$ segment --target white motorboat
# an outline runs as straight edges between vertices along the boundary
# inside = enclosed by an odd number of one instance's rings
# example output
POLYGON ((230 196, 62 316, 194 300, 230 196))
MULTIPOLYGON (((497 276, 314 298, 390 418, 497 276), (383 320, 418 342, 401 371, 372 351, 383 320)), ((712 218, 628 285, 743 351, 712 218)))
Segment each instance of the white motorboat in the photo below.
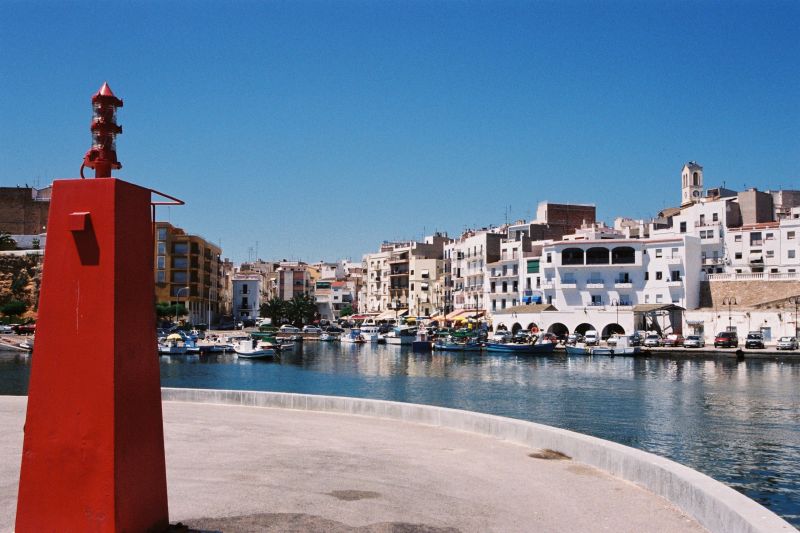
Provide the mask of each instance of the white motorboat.
POLYGON ((233 349, 239 358, 250 359, 255 359, 274 358, 277 352, 272 344, 254 339, 248 339, 239 341, 235 344, 233 349))
POLYGON ((380 336, 379 331, 379 327, 374 325, 364 325, 360 328, 361 336, 364 338, 365 342, 371 343, 375 343, 379 342, 379 338, 380 336))
POLYGON ((387 333, 384 338, 387 344, 400 345, 412 345, 416 338, 416 328, 412 328, 406 325, 402 325, 394 328, 391 332, 387 333))

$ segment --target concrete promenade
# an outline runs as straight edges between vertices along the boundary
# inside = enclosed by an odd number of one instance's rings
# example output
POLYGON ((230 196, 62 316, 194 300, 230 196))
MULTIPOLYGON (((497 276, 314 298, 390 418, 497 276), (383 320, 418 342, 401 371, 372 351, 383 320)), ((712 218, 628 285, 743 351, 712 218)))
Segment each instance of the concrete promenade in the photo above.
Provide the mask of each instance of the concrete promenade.
MULTIPOLYGON (((536 450, 484 436, 410 423, 338 414, 223 405, 164 402, 170 518, 200 530, 241 531, 429 531, 497 532, 564 531, 704 531, 668 502, 632 484, 572 460, 530 458, 536 450)), ((26 398, 0 396, 0 454, 0 531, 12 530, 26 398)))

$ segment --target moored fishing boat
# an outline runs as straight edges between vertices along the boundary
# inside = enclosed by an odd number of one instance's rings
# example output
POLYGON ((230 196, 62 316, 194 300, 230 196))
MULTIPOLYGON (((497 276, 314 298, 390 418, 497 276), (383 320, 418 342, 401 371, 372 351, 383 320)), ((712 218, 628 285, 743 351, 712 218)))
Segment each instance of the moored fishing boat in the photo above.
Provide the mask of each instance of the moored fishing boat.
POLYGON ((489 352, 512 353, 523 355, 531 355, 548 354, 553 353, 556 344, 551 342, 539 342, 542 340, 536 335, 518 334, 510 341, 505 342, 497 341, 491 341, 486 343, 486 350, 489 352))
POLYGON ((424 327, 420 327, 417 332, 416 337, 412 344, 412 350, 416 352, 426 352, 431 351, 432 347, 432 343, 428 337, 426 329, 424 327))
POLYGON ((586 347, 581 344, 572 346, 570 345, 565 346, 565 348, 567 355, 591 355, 591 349, 586 347))
POLYGON ((411 345, 416 337, 416 328, 412 328, 406 325, 402 325, 394 328, 391 332, 387 333, 384 338, 387 344, 398 345, 411 345))
POLYGON ((245 359, 261 359, 274 358, 276 354, 275 346, 270 343, 256 339, 248 339, 240 341, 234 345, 234 351, 237 355, 237 357, 245 359))
POLYGON ((188 349, 184 337, 176 333, 172 333, 158 343, 158 353, 161 355, 184 355, 188 353, 188 349))
POLYGON ((361 335, 361 330, 357 328, 353 328, 346 334, 340 338, 340 341, 344 343, 349 343, 362 344, 368 341, 361 335))

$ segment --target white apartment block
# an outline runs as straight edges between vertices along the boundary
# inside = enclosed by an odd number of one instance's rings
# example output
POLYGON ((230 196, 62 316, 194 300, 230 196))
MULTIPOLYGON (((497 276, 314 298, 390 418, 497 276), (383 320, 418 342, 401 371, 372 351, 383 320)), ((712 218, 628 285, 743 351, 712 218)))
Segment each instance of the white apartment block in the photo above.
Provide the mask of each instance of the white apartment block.
POLYGON ((447 264, 446 269, 445 309, 448 311, 486 310, 485 297, 485 273, 487 264, 495 263, 500 260, 500 245, 506 235, 490 230, 467 231, 458 239, 446 245, 444 251, 444 257, 447 264))
POLYGON ((486 272, 484 288, 485 292, 484 302, 486 312, 491 313, 515 306, 522 302, 522 290, 521 277, 525 245, 530 243, 527 239, 512 241, 505 241, 500 244, 500 260, 486 264, 486 272))
POLYGON ((640 304, 672 304, 687 309, 697 308, 699 301, 699 284, 700 280, 699 255, 700 240, 690 236, 662 239, 609 239, 586 241, 561 241, 544 246, 542 269, 544 277, 542 284, 545 303, 553 305, 560 310, 575 309, 610 305, 631 307, 640 304))
POLYGON ((233 315, 236 320, 247 319, 258 319, 261 302, 260 296, 261 288, 261 276, 258 274, 244 274, 238 273, 233 276, 232 283, 233 315))
MULTIPOLYGON (((737 274, 751 274, 762 273, 772 275, 777 279, 778 275, 800 273, 800 219, 785 218, 777 222, 758 224, 729 229, 726 236, 725 241, 729 262, 727 266, 728 273, 737 274)), ((709 278, 714 280, 714 275, 709 278)))

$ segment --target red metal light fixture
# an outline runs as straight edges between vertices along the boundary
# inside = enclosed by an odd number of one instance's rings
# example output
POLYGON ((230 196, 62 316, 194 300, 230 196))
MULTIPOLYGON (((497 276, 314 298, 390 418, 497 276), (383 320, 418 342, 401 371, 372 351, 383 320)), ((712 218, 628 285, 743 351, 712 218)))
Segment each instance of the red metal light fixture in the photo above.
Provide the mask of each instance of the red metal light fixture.
POLYGON ((122 127, 116 123, 116 109, 123 106, 123 101, 114 95, 106 81, 92 98, 93 116, 91 127, 93 141, 92 146, 85 154, 80 173, 84 179, 83 168, 87 167, 95 169, 95 178, 102 178, 111 177, 111 169, 119 169, 123 166, 118 162, 116 153, 115 140, 116 135, 122 133, 122 127))

